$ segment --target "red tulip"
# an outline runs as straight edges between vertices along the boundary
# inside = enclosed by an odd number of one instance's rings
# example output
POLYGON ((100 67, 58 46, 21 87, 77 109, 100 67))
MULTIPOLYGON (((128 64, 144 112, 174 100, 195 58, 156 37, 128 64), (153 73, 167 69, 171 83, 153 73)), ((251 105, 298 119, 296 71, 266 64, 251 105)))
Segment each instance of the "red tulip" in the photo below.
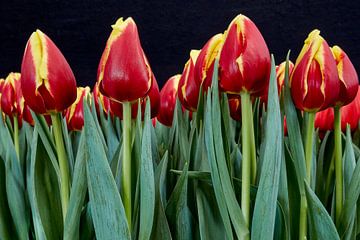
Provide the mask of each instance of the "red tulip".
POLYGON ((339 92, 339 81, 336 64, 331 51, 327 43, 320 35, 320 30, 314 30, 309 35, 296 61, 290 80, 291 93, 295 106, 299 109, 304 111, 313 112, 319 111, 335 105, 339 92))
POLYGON ((61 112, 70 106, 76 100, 76 81, 72 71, 64 56, 48 36, 39 30, 36 30, 30 37, 27 43, 22 61, 21 72, 21 87, 25 100, 29 106, 34 112, 42 114, 46 113, 61 112))
POLYGON ((327 108, 327 109, 317 112, 315 118, 315 128, 318 128, 320 132, 324 133, 327 131, 333 131, 334 129, 334 109, 332 108, 327 108))
POLYGON ((24 100, 21 89, 20 73, 10 73, 7 77, 3 86, 1 100, 1 108, 4 113, 9 116, 18 115, 16 116, 21 116, 23 112, 24 106, 24 100))
POLYGON ((340 88, 339 95, 337 101, 337 105, 343 106, 351 102, 355 97, 358 90, 358 84, 359 82, 357 73, 354 67, 346 53, 338 46, 333 46, 331 49, 336 62, 340 84, 340 88))
MULTIPOLYGON (((148 93, 149 99, 150 97, 151 118, 155 117, 157 115, 159 108, 159 101, 160 97, 159 88, 156 79, 153 77, 154 80, 151 88, 149 92, 148 93)), ((121 119, 123 118, 123 108, 122 103, 117 102, 112 100, 110 100, 110 111, 121 119)), ((136 101, 137 102, 133 102, 131 106, 132 110, 131 111, 132 119, 134 119, 137 117, 138 109, 138 102, 136 101)), ((142 117, 143 120, 143 118, 146 106, 146 98, 144 98, 140 100, 140 101, 142 117)))
MULTIPOLYGON (((204 45, 199 54, 195 64, 194 75, 195 81, 199 83, 205 91, 206 91, 209 86, 211 86, 214 67, 215 60, 218 55, 222 45, 223 41, 223 34, 216 34, 216 35, 209 39, 207 43, 204 45)), ((200 89, 198 89, 197 94, 198 95, 200 89)))
MULTIPOLYGON (((352 131, 356 130, 358 128, 358 124, 360 119, 360 90, 358 90, 356 95, 352 102, 345 106, 344 106, 340 109, 341 113, 341 127, 343 132, 347 131, 346 130, 346 125, 349 124, 352 131)), ((360 88, 358 84, 358 89, 360 88)))
POLYGON ((88 87, 78 87, 77 90, 77 97, 75 102, 66 110, 65 115, 66 120, 68 127, 69 131, 79 131, 83 128, 84 124, 84 108, 83 104, 84 98, 87 99, 90 95, 90 88, 88 87))
POLYGON ((100 114, 100 109, 99 104, 101 104, 102 108, 105 113, 105 116, 106 118, 110 108, 110 102, 108 98, 99 92, 99 85, 97 81, 93 89, 93 94, 95 107, 98 115, 100 114))
POLYGON ((121 18, 112 26, 113 30, 107 42, 98 67, 98 80, 101 93, 108 97, 112 100, 118 102, 133 102, 140 98, 144 98, 151 88, 153 80, 153 75, 150 66, 141 46, 137 28, 135 23, 132 18, 127 18, 125 21, 121 18))
POLYGON ((254 23, 250 19, 243 15, 238 15, 230 24, 227 30, 224 34, 224 42, 220 53, 219 68, 219 87, 225 92, 233 94, 238 94, 243 91, 247 91, 252 95, 258 96, 262 94, 267 87, 270 73, 270 55, 266 44, 260 32, 254 23))
POLYGON ((178 89, 179 89, 178 94, 179 99, 182 105, 183 106, 190 111, 196 111, 198 102, 198 97, 200 88, 200 84, 199 82, 195 80, 195 64, 199 55, 200 51, 198 50, 191 50, 190 54, 190 58, 187 62, 184 67, 183 72, 179 80, 179 84, 178 89))
POLYGON ((161 123, 165 125, 170 127, 172 125, 174 113, 176 102, 177 92, 181 75, 175 75, 168 79, 168 80, 165 84, 161 90, 160 95, 160 104, 159 111, 157 116, 157 120, 161 123))

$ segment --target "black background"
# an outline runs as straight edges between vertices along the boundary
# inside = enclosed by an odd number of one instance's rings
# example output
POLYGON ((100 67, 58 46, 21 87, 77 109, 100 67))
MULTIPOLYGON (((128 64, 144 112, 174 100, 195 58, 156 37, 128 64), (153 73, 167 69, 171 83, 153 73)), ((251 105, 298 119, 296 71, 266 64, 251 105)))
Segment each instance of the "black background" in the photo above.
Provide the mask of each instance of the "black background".
POLYGON ((338 44, 347 52, 356 68, 360 70, 360 24, 359 1, 330 1, 302 0, 292 1, 280 0, 208 1, 110 1, 64 1, 54 0, 12 1, 0 0, 0 77, 5 77, 11 71, 20 71, 21 59, 27 39, 37 27, 48 35, 59 47, 67 59, 77 79, 78 85, 88 85, 92 86, 95 82, 97 66, 107 39, 111 31, 111 25, 120 17, 132 16, 137 23, 143 48, 149 60, 154 73, 161 86, 171 75, 181 72, 185 63, 189 56, 190 49, 199 49, 212 35, 224 31, 232 19, 239 13, 245 14, 254 21, 262 33, 271 52, 275 54, 275 58, 278 63, 284 59, 288 49, 292 50, 291 59, 294 61, 303 44, 304 40, 312 29, 317 28, 321 30, 321 34, 328 42, 330 46, 338 44))

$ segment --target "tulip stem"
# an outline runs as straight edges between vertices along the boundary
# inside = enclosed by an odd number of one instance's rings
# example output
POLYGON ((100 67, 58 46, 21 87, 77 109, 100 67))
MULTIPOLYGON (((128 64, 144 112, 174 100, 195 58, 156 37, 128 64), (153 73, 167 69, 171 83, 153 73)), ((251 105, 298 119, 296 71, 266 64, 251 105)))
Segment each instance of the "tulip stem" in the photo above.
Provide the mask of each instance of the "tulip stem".
POLYGON ((13 134, 13 138, 16 154, 19 162, 20 164, 20 156, 19 139, 19 131, 18 118, 15 114, 13 117, 14 129, 13 134))
POLYGON ((256 183, 257 164, 256 155, 256 149, 255 138, 254 129, 253 114, 251 106, 251 100, 250 102, 249 116, 250 122, 250 138, 251 156, 251 183, 255 185, 256 183))
POLYGON ((334 148, 335 154, 335 208, 335 223, 337 224, 339 223, 339 219, 342 211, 343 201, 343 177, 342 156, 342 152, 341 131, 341 115, 340 108, 338 107, 334 107, 334 134, 335 150, 334 148))
POLYGON ((132 219, 132 213, 131 190, 131 103, 126 101, 123 105, 123 147, 124 153, 123 151, 122 174, 122 194, 121 194, 123 202, 128 223, 128 224, 131 231, 132 219))
POLYGON ((304 240, 307 239, 307 202, 306 197, 304 191, 302 194, 301 192, 300 205, 300 211, 299 228, 299 238, 300 240, 304 240))
POLYGON ((52 123, 53 127, 53 131, 55 139, 56 148, 57 154, 60 170, 60 190, 62 209, 63 216, 63 220, 65 221, 68 207, 69 195, 69 165, 64 143, 62 132, 61 115, 61 113, 52 113, 51 116, 52 123))
POLYGON ((240 92, 241 100, 242 122, 242 178, 241 201, 241 206, 247 227, 249 226, 250 218, 250 192, 251 170, 251 147, 249 144, 251 140, 251 123, 252 119, 250 113, 252 111, 251 107, 250 94, 246 92, 240 92))
POLYGON ((306 179, 309 185, 311 185, 311 171, 312 167, 313 149, 313 144, 314 126, 315 116, 315 112, 309 112, 308 115, 307 127, 306 132, 306 137, 305 154, 306 166, 306 170, 307 176, 306 174, 306 179))

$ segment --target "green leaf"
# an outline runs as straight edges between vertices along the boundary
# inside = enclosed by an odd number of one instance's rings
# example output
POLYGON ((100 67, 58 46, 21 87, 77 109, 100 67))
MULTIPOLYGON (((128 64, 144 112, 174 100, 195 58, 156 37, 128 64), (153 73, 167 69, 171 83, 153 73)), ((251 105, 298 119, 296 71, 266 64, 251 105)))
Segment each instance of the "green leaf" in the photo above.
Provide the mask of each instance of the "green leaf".
POLYGON ((58 179, 41 138, 38 138, 38 125, 36 125, 33 136, 33 141, 31 145, 31 156, 30 179, 28 185, 28 189, 34 224, 36 239, 46 239, 50 240, 55 239, 61 239, 63 234, 63 220, 58 179))
POLYGON ((308 213, 310 221, 310 239, 330 239, 334 240, 336 239, 340 239, 335 226, 331 218, 319 199, 317 197, 310 187, 306 181, 305 183, 305 189, 308 206, 308 213))
POLYGON ((89 191, 89 196, 91 204, 91 213, 95 229, 96 237, 99 239, 130 239, 130 233, 126 219, 123 205, 106 156, 103 143, 100 137, 96 126, 87 104, 84 104, 84 109, 85 123, 84 127, 85 141, 85 151, 87 155, 87 162, 86 166, 88 187, 89 191))
POLYGON ((83 240, 91 240, 95 239, 95 233, 92 219, 91 212, 91 203, 89 202, 85 207, 82 213, 80 224, 80 239, 83 240))
POLYGON ((80 219, 83 206, 87 190, 86 167, 86 158, 87 156, 84 150, 84 145, 85 141, 84 136, 84 132, 82 132, 81 136, 77 155, 74 168, 73 179, 70 196, 69 202, 69 206, 67 212, 64 228, 64 239, 79 239, 79 235, 80 219))
POLYGON ((10 240, 14 238, 16 235, 16 233, 13 221, 11 215, 9 207, 6 193, 5 174, 5 167, 3 159, 0 156, 0 239, 6 240, 10 240))
POLYGON ((170 228, 174 235, 174 239, 192 239, 192 221, 190 209, 189 209, 187 204, 188 186, 187 173, 188 169, 188 165, 186 162, 182 173, 170 197, 166 207, 166 215, 169 222, 170 228))
POLYGON ((151 239, 159 239, 168 240, 172 239, 170 229, 166 217, 165 211, 166 191, 166 173, 168 161, 168 152, 165 152, 163 158, 160 162, 155 172, 155 191, 156 195, 155 202, 155 211, 154 222, 151 237, 151 239))
MULTIPOLYGON (((348 185, 345 196, 344 203, 342 211, 340 218, 338 229, 339 229, 339 235, 343 238, 349 235, 352 231, 351 227, 353 223, 353 216, 356 211, 357 206, 356 206, 360 193, 360 161, 358 160, 355 168, 352 173, 351 180, 348 185)), ((349 130, 347 130, 347 137, 345 150, 344 161, 355 162, 354 150, 353 149, 349 130)))
MULTIPOLYGON (((215 150, 215 156, 210 156, 209 161, 212 161, 212 170, 212 175, 216 174, 213 170, 213 168, 217 168, 220 180, 221 187, 225 197, 226 206, 237 236, 240 239, 247 238, 249 234, 249 231, 246 226, 245 220, 239 205, 237 201, 231 180, 231 177, 228 170, 223 141, 222 140, 222 125, 220 111, 221 113, 220 105, 218 89, 218 84, 213 84, 211 93, 212 97, 212 105, 210 109, 206 109, 206 111, 211 112, 211 119, 212 129, 210 133, 212 136, 204 138, 209 138, 210 144, 212 144, 215 150)), ((213 82, 215 77, 216 79, 218 75, 218 61, 215 61, 214 67, 213 82)))
POLYGON ((141 153, 140 174, 140 220, 139 239, 149 239, 151 233, 153 222, 154 217, 155 201, 155 188, 153 167, 151 143, 151 130, 152 124, 150 118, 150 101, 147 100, 144 121, 145 119, 145 125, 143 130, 142 139, 141 153))
POLYGON ((256 197, 252 223, 251 236, 252 239, 268 239, 269 237, 274 235, 274 231, 276 215, 276 207, 279 185, 281 162, 283 158, 283 135, 282 126, 283 126, 280 112, 280 108, 278 96, 277 83, 275 69, 275 63, 272 55, 268 103, 268 109, 266 117, 265 140, 265 147, 263 159, 263 162, 259 185, 256 197))

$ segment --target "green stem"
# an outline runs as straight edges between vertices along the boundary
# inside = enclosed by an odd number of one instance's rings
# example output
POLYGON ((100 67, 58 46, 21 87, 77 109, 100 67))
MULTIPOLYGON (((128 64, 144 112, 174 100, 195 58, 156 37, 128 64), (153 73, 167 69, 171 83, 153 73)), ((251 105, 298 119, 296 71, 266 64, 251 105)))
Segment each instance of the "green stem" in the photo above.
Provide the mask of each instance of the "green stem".
POLYGON ((64 222, 66 217, 68 207, 69 197, 69 165, 64 143, 62 132, 61 115, 61 113, 52 113, 51 116, 56 147, 58 159, 60 170, 60 193, 62 208, 63 218, 64 222))
POLYGON ((306 130, 306 141, 305 154, 306 166, 306 170, 307 176, 306 174, 306 179, 309 185, 311 185, 311 171, 312 167, 313 147, 313 140, 314 128, 315 112, 309 112, 308 114, 308 118, 306 130))
POLYGON ((252 121, 250 114, 250 111, 252 111, 250 97, 249 93, 245 92, 241 92, 241 100, 242 122, 242 183, 241 206, 247 227, 249 226, 250 218, 250 191, 251 169, 251 148, 250 144, 251 138, 250 136, 251 132, 251 125, 250 121, 252 121))
POLYGON ((343 178, 342 157, 342 152, 341 131, 341 117, 340 108, 335 106, 334 111, 334 132, 335 148, 334 152, 335 156, 335 207, 335 214, 336 224, 338 224, 342 209, 343 203, 343 178))
POLYGON ((123 150, 122 175, 122 194, 121 194, 123 202, 128 223, 130 229, 131 231, 132 219, 132 213, 131 190, 131 103, 126 101, 123 105, 123 150))
MULTIPOLYGON (((250 120, 250 138, 251 164, 251 183, 255 185, 256 183, 257 164, 256 157, 256 151, 255 136, 254 131, 253 114, 252 109, 250 104, 249 118, 250 120)), ((251 105, 251 100, 250 103, 251 105)))
POLYGON ((18 118, 15 114, 13 117, 14 128, 13 135, 14 144, 16 153, 19 162, 20 164, 20 156, 19 139, 19 133, 18 118))

